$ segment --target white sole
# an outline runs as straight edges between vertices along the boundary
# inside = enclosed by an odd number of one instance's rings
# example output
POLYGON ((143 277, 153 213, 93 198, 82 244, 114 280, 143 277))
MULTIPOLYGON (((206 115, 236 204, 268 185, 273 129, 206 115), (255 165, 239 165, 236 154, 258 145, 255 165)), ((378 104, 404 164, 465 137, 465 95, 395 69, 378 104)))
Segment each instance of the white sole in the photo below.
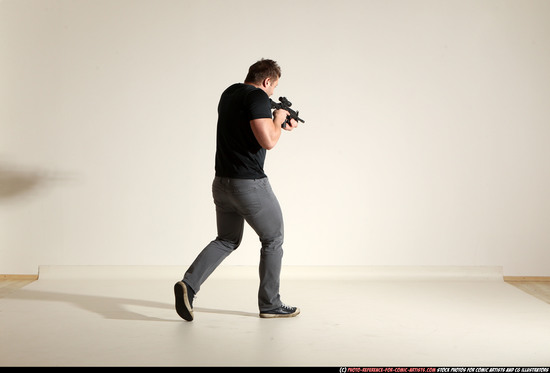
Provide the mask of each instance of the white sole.
POLYGON ((296 311, 290 314, 276 314, 264 313, 260 313, 260 318, 288 318, 298 316, 296 315, 300 314, 300 310, 301 309, 297 308, 296 311))

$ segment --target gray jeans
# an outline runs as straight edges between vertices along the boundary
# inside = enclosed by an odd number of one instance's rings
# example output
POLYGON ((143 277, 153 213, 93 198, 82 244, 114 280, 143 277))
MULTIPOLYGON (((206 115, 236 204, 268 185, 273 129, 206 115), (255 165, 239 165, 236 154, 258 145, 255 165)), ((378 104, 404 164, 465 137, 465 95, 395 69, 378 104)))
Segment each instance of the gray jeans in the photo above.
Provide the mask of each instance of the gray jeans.
POLYGON ((280 277, 283 250, 284 228, 281 208, 267 178, 252 180, 215 177, 212 187, 213 198, 216 206, 217 228, 218 234, 216 239, 206 246, 198 256, 184 275, 183 281, 197 293, 201 285, 226 257, 234 251, 240 244, 242 239, 245 221, 252 227, 259 237, 261 244, 259 272, 260 282, 258 296, 258 303, 260 312, 272 310, 281 306, 279 291, 280 277))

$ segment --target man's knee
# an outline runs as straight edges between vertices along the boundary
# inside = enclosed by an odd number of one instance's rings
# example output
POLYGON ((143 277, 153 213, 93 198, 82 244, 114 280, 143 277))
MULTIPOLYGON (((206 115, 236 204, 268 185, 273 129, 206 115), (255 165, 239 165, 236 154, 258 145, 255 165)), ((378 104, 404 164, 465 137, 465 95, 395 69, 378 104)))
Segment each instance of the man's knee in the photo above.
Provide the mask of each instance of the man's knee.
POLYGON ((262 247, 261 250, 262 253, 265 254, 275 253, 281 251, 283 246, 284 238, 281 234, 279 236, 267 238, 261 238, 262 247))
POLYGON ((216 242, 221 249, 228 252, 231 252, 235 250, 240 246, 241 242, 240 240, 238 241, 231 241, 218 238, 215 242, 216 242))

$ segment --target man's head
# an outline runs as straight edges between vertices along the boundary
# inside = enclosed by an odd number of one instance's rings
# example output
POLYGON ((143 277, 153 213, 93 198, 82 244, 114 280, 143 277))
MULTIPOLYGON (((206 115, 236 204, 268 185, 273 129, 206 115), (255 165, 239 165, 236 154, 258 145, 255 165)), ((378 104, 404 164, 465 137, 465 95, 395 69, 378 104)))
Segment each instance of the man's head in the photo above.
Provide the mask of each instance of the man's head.
POLYGON ((265 91, 270 96, 272 95, 274 90, 278 85, 278 81, 281 76, 281 70, 277 62, 269 59, 263 59, 250 66, 245 82, 247 84, 253 85, 265 91))

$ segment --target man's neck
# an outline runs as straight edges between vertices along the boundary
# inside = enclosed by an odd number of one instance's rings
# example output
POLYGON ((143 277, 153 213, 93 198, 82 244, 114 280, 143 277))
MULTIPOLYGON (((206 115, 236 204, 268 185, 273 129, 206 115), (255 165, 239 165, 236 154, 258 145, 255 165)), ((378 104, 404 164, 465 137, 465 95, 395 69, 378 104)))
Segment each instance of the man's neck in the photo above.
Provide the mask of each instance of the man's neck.
POLYGON ((257 83, 249 82, 245 81, 244 84, 253 86, 257 88, 262 88, 261 85, 255 84, 257 83))

